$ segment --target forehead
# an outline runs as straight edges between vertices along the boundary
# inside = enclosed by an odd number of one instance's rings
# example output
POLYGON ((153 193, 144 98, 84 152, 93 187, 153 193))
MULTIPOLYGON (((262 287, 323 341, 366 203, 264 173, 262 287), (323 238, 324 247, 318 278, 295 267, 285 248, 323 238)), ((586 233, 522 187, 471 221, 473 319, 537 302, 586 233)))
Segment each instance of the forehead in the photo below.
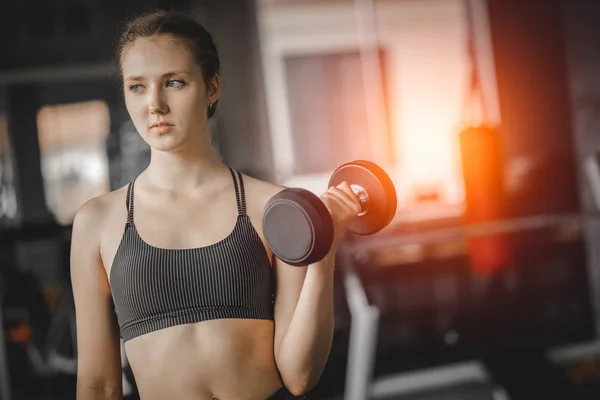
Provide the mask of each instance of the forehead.
POLYGON ((124 77, 133 75, 138 76, 149 77, 159 76, 170 71, 183 70, 194 72, 198 69, 192 54, 184 43, 177 41, 166 35, 161 35, 148 38, 138 38, 134 42, 124 49, 121 59, 121 66, 124 77))

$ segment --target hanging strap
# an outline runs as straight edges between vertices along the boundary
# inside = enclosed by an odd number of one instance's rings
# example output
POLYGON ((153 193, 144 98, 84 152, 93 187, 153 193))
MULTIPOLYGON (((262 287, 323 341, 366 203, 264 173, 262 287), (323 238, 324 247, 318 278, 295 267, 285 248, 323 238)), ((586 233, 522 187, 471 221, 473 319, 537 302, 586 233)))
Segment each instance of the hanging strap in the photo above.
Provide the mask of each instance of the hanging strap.
POLYGON ((467 46, 468 52, 470 73, 469 82, 469 86, 466 92, 463 104, 463 123, 469 124, 473 124, 473 107, 478 105, 484 125, 489 121, 489 116, 481 81, 480 71, 477 58, 474 12, 471 1, 466 1, 467 21, 467 46))

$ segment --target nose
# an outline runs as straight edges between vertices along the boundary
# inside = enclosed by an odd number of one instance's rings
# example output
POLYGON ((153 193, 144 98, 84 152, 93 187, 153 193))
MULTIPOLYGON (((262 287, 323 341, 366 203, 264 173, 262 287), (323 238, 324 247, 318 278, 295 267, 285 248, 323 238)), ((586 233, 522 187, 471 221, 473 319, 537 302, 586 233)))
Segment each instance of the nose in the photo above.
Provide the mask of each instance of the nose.
POLYGON ((149 112, 152 114, 163 114, 168 112, 169 108, 165 96, 163 92, 160 88, 156 87, 150 91, 148 100, 149 104, 149 112))

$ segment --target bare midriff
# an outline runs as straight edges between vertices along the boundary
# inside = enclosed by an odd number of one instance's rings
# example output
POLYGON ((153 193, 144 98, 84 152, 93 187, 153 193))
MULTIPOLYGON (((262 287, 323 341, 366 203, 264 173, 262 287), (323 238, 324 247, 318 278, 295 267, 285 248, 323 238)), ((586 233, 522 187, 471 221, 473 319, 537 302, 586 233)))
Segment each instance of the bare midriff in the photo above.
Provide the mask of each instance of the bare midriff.
POLYGON ((125 344, 126 353, 133 372, 141 400, 162 400, 167 399, 190 400, 264 400, 283 386, 276 366, 273 349, 274 325, 272 320, 220 319, 171 327, 140 336, 130 340, 125 344))

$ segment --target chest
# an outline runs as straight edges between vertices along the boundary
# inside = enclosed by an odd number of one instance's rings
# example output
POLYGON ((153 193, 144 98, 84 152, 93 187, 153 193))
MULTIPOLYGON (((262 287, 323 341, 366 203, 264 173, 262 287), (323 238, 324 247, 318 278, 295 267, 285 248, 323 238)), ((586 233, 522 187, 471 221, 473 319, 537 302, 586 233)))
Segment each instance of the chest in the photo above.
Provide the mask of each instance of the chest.
POLYGON ((121 309, 137 313, 135 304, 129 304, 129 299, 144 299, 144 311, 150 315, 154 315, 162 310, 169 304, 175 309, 217 306, 223 307, 268 303, 272 292, 273 277, 269 259, 260 239, 248 224, 247 219, 241 219, 229 235, 221 241, 210 245, 197 248, 179 249, 163 249, 152 246, 143 241, 132 227, 127 230, 113 264, 110 276, 111 285, 115 300, 121 309))
POLYGON ((159 248, 176 249, 196 248, 209 246, 220 241, 229 235, 236 225, 238 218, 237 206, 234 198, 232 202, 231 196, 221 196, 211 201, 204 201, 200 200, 190 201, 181 200, 173 201, 166 199, 140 199, 136 205, 133 217, 136 230, 143 240, 151 245, 159 248))

